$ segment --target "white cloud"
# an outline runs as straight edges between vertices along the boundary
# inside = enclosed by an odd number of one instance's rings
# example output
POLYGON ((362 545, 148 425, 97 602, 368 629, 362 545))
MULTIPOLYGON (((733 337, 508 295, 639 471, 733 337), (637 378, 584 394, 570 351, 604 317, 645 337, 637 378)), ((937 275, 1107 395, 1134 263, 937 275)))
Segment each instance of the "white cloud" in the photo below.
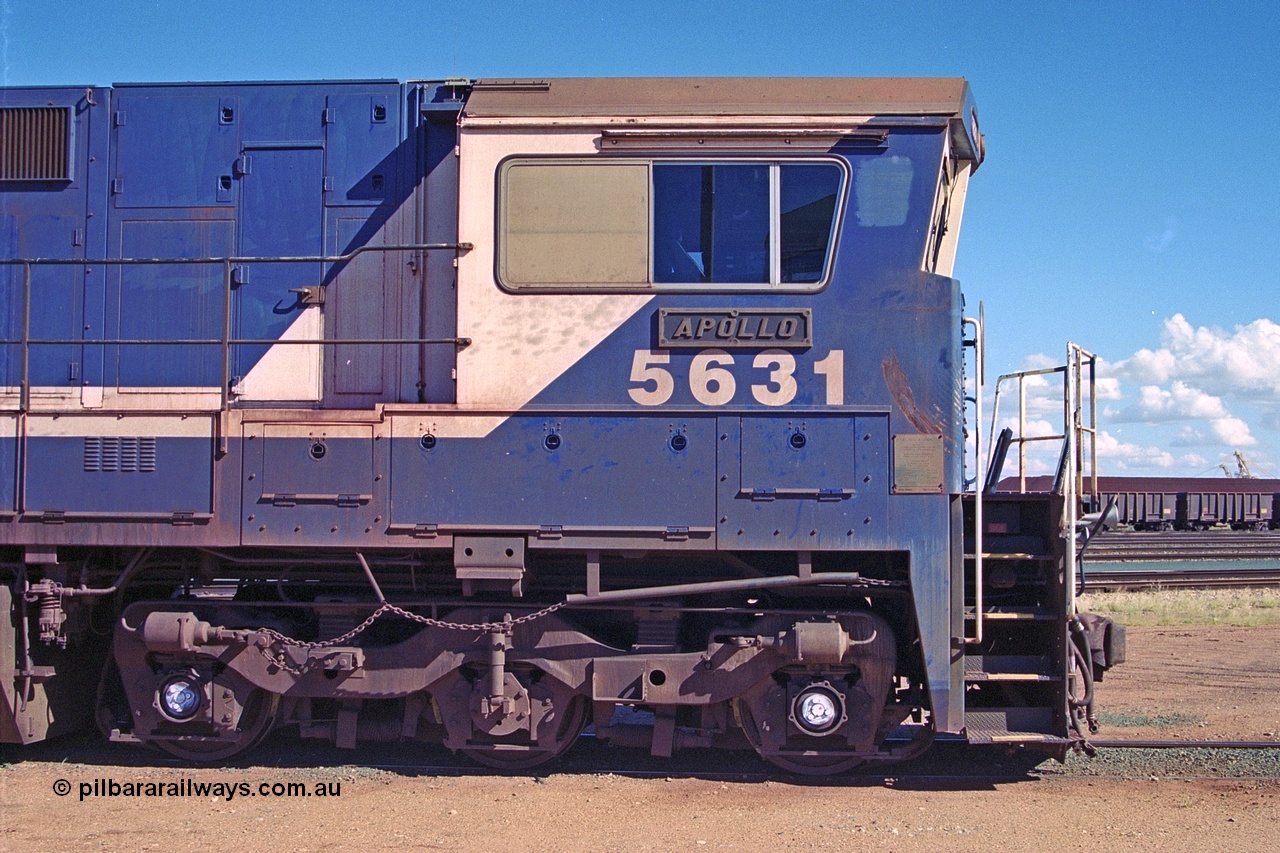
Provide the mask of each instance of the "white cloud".
POLYGON ((1204 445, 1210 441, 1202 430, 1196 428, 1191 426, 1183 426, 1171 441, 1172 446, 1191 447, 1198 447, 1204 445))
POLYGON ((1232 417, 1225 417, 1210 421, 1210 425, 1213 433, 1222 444, 1232 447, 1252 447, 1258 444, 1257 440, 1251 433, 1248 424, 1240 418, 1232 417))
POLYGON ((1105 430, 1100 430, 1098 435, 1097 450, 1099 459, 1109 462, 1105 466, 1100 463, 1100 467, 1110 472, 1149 469, 1171 469, 1177 461, 1172 454, 1159 448, 1121 441, 1105 430))
POLYGON ((1168 350, 1153 351, 1145 348, 1140 350, 1128 359, 1117 362, 1115 369, 1133 381, 1159 384, 1166 382, 1176 373, 1176 360, 1172 352, 1168 350))
POLYGON ((1096 379, 1095 392, 1099 401, 1113 401, 1123 399, 1123 395, 1119 379, 1115 377, 1105 376, 1100 376, 1096 379))
POLYGON ((1228 332, 1207 327, 1193 327, 1180 312, 1166 320, 1161 336, 1162 345, 1158 350, 1142 349, 1129 358, 1116 363, 1115 370, 1120 377, 1147 384, 1163 384, 1175 378, 1194 383, 1211 395, 1267 398, 1280 395, 1280 326, 1264 317, 1228 332))
POLYGON ((1164 422, 1194 419, 1219 419, 1228 417, 1228 413, 1220 399, 1178 380, 1168 390, 1155 385, 1144 385, 1139 390, 1139 397, 1134 405, 1120 412, 1119 421, 1164 422))
MULTIPOLYGON (((1113 428, 1099 434, 1100 469, 1104 474, 1129 473, 1200 475, 1234 450, 1249 448, 1261 466, 1268 464, 1274 432, 1280 431, 1280 324, 1264 317, 1228 330, 1192 325, 1181 313, 1164 320, 1159 345, 1141 348, 1128 357, 1114 362, 1098 359, 1095 395, 1101 426, 1113 428), (1122 440, 1123 425, 1129 425, 1128 435, 1122 440)), ((1062 373, 1027 378, 1023 385, 1029 434, 1049 434, 1061 432, 1062 400, 1062 373)), ((1058 442, 1028 445, 1029 470, 1051 471, 1057 462, 1058 442)), ((1016 426, 1017 384, 1006 382, 1002 388, 1001 425, 1016 426)), ((1062 364, 1062 359, 1039 354, 1025 359, 1023 369, 1041 369, 1062 364)))
MULTIPOLYGON (((1061 427, 1045 419, 1032 418, 1025 421, 1025 437, 1044 437, 1061 433, 1061 427)), ((1011 428, 1016 436, 1018 432, 1018 420, 1016 415, 1010 415, 1001 418, 997 428, 997 432, 1004 428, 1011 428)))

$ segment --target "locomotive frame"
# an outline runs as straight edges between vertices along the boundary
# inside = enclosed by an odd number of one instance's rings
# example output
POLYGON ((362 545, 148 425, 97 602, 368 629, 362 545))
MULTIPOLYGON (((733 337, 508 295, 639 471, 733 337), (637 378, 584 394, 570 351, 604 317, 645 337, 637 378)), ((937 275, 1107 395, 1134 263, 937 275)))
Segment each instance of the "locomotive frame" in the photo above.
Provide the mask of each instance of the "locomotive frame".
POLYGON ((511 770, 559 756, 589 723, 597 736, 665 755, 684 747, 748 748, 791 771, 821 774, 917 754, 938 736, 1033 745, 1061 755, 1093 726, 1091 679, 1123 656, 1119 630, 1076 616, 1074 598, 1076 493, 984 497, 966 487, 966 417, 982 420, 965 402, 966 349, 981 373, 982 321, 966 317, 953 265, 967 181, 985 154, 972 95, 963 79, 570 80, 187 84, 2 90, 5 338, 0 446, 0 538, 7 581, 0 596, 0 741, 31 743, 94 721, 114 740, 147 744, 194 761, 222 761, 254 745, 279 723, 350 748, 367 739, 422 739, 511 770))

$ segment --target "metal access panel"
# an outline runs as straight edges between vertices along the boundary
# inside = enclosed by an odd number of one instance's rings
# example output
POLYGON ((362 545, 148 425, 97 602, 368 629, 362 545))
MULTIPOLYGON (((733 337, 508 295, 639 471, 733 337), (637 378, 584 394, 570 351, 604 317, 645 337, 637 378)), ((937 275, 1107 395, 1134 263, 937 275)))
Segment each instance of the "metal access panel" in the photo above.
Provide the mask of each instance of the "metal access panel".
POLYGON ((266 424, 246 424, 242 538, 243 544, 342 544, 371 542, 382 535, 386 463, 383 454, 385 444, 377 426, 364 424, 266 424))
POLYGON ((17 467, 18 444, 17 433, 18 417, 16 413, 7 413, 0 417, 0 515, 10 515, 17 510, 17 467))
MULTIPOLYGON (((388 314, 394 316, 396 290, 393 270, 405 262, 406 256, 375 251, 359 255, 349 262, 334 266, 327 277, 325 311, 327 334, 334 340, 373 340, 397 336, 388 327, 388 314)), ((377 343, 355 344, 334 343, 326 347, 326 392, 336 408, 361 408, 373 405, 393 379, 389 365, 396 364, 397 346, 377 343)), ((346 249, 368 239, 361 234, 367 227, 367 216, 334 217, 335 244, 346 249)), ((417 353, 406 349, 412 358, 417 353)))
MULTIPOLYGON (((124 341, 220 341, 223 334, 224 300, 224 270, 222 264, 143 265, 114 265, 108 273, 107 321, 114 337, 124 341)), ((117 218, 113 238, 123 258, 190 258, 234 255, 235 224, 229 211, 192 219, 189 211, 125 211, 117 218)), ((222 348, 220 343, 159 345, 153 343, 106 345, 106 363, 119 373, 110 379, 121 387, 217 388, 221 383, 222 348)))
POLYGON ((708 417, 565 417, 531 415, 506 418, 494 426, 460 418, 454 423, 410 418, 396 428, 392 518, 395 528, 452 531, 480 528, 529 531, 548 541, 560 536, 647 537, 657 540, 707 538, 715 528, 715 421, 708 417))
POLYGON ((887 528, 888 460, 888 415, 816 414, 803 416, 729 417, 719 419, 719 548, 728 550, 755 549, 813 550, 857 548, 880 542, 887 528))
POLYGON ((214 441, 212 417, 149 414, 134 416, 27 416, 23 508, 26 514, 41 513, 49 521, 79 516, 105 519, 208 519, 212 513, 214 441))
POLYGON ((192 208, 234 204, 235 178, 234 162, 237 158, 241 119, 237 97, 228 90, 199 86, 176 87, 118 87, 113 94, 112 126, 115 160, 111 191, 114 208, 192 208))
POLYGON ((326 203, 331 206, 347 205, 375 206, 400 197, 397 156, 400 133, 400 88, 398 84, 373 85, 367 90, 355 90, 345 87, 327 94, 324 114, 327 155, 326 181, 326 203))
MULTIPOLYGON (((90 143, 106 108, 90 106, 109 99, 108 91, 76 89, 7 89, 0 111, 0 148, 4 161, 0 168, 0 258, 69 259, 100 256, 102 249, 99 224, 101 210, 99 193, 105 169, 95 162, 90 171, 90 143)), ((28 333, 30 339, 77 341, 97 333, 93 299, 86 300, 86 289, 95 287, 101 270, 91 271, 80 265, 48 265, 30 266, 30 299, 28 333)), ((37 394, 46 389, 79 387, 86 377, 82 345, 75 343, 31 345, 27 379, 37 394)), ((23 335, 24 268, 15 265, 0 267, 0 339, 17 342, 23 335)), ((22 381, 21 345, 13 343, 0 346, 0 386, 15 387, 22 381)))
MULTIPOLYGON (((316 257, 323 254, 323 148, 315 147, 246 148, 242 156, 239 219, 239 253, 246 257, 316 257)), ((301 315, 305 306, 293 290, 321 285, 322 266, 315 262, 261 263, 247 263, 242 282, 233 293, 233 336, 247 340, 278 340, 301 315)), ((232 354, 233 373, 244 380, 272 347, 267 344, 237 344, 232 354)), ((269 391, 253 395, 258 399, 276 399, 269 391)), ((277 344, 273 346, 305 347, 310 345, 277 344)))

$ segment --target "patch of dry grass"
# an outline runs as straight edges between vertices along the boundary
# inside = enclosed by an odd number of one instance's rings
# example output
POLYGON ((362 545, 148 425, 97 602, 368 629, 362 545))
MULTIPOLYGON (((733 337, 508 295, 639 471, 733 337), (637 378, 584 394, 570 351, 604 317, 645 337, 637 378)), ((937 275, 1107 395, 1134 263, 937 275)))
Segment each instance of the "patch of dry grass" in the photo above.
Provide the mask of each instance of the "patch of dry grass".
POLYGON ((1232 589, 1198 590, 1175 589, 1126 592, 1087 593, 1079 598, 1080 610, 1105 615, 1125 625, 1142 626, 1203 625, 1227 625, 1247 627, 1280 623, 1280 588, 1232 589))

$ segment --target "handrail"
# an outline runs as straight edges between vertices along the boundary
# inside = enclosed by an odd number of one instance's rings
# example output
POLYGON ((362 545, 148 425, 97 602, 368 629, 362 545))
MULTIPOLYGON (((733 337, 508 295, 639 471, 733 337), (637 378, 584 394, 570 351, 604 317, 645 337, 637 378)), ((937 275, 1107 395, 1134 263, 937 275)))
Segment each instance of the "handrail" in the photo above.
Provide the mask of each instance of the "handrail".
POLYGON ((432 243, 360 246, 345 254, 310 256, 241 256, 235 255, 194 258, 20 258, 0 259, 0 265, 88 265, 92 264, 137 265, 214 264, 233 263, 343 263, 348 262, 363 254, 371 252, 427 251, 442 250, 471 251, 475 245, 465 242, 453 243, 432 243))
MULTIPOLYGON (((1065 434, 1049 434, 1041 436, 1026 436, 1025 379, 1030 377, 1066 373, 1067 368, 1063 366, 1054 367, 1004 374, 998 377, 993 398, 993 407, 990 430, 989 448, 994 448, 995 444, 994 433, 999 417, 1000 397, 1003 383, 1007 380, 1018 379, 1019 417, 1017 435, 1011 441, 1018 443, 1018 460, 1019 492, 1025 492, 1026 444, 1047 441, 1059 441, 1065 439, 1065 434)), ((989 468, 991 459, 987 459, 986 464, 989 468)))
POLYGON ((975 637, 969 638, 963 626, 961 632, 964 643, 974 645, 983 643, 983 584, 984 578, 983 545, 984 541, 983 490, 980 483, 983 471, 981 434, 982 416, 982 394, 985 370, 984 311, 980 303, 978 318, 962 318, 962 327, 972 326, 974 330, 973 346, 975 351, 975 391, 974 398, 975 412, 974 445, 975 483, 974 536, 975 615, 975 637))
POLYGON ((1092 495, 1097 495, 1096 366, 1097 356, 1070 341, 1067 346, 1067 368, 1069 373, 1066 379, 1064 414, 1067 419, 1068 446, 1067 483, 1065 490, 1065 532, 1067 549, 1066 570, 1066 609, 1069 616, 1076 613, 1076 582, 1078 567, 1077 540, 1076 536, 1083 482, 1083 457, 1082 438, 1088 432, 1091 448, 1090 465, 1093 488, 1092 495), (1088 393, 1090 405, 1090 421, 1088 427, 1083 423, 1082 408, 1084 365, 1087 361, 1089 369, 1088 393))
POLYGON ((23 271, 23 294, 22 333, 19 339, 0 339, 0 346, 20 345, 19 413, 30 411, 30 352, 32 346, 221 346, 220 410, 229 410, 231 397, 231 348, 235 346, 272 345, 451 345, 464 348, 472 343, 469 338, 295 338, 289 339, 232 338, 232 293, 236 286, 233 275, 234 267, 241 264, 305 263, 343 265, 366 253, 419 252, 447 250, 466 252, 475 248, 470 242, 360 246, 344 254, 312 256, 242 256, 236 255, 196 258, 0 258, 0 267, 21 266, 23 271), (58 266, 133 266, 208 265, 221 264, 223 275, 223 329, 220 338, 196 339, 56 338, 32 338, 30 332, 31 308, 31 273, 33 267, 58 266))
POLYGON ((1075 613, 1075 593, 1079 554, 1075 536, 1085 485, 1086 468, 1090 480, 1089 495, 1097 496, 1097 400, 1096 391, 1097 355, 1070 341, 1067 346, 1066 361, 1063 365, 1002 375, 997 379, 990 430, 993 445, 995 431, 999 418, 1000 394, 1005 380, 1016 379, 1018 383, 1019 409, 1017 436, 1012 439, 1019 447, 1019 493, 1026 493, 1026 444, 1040 441, 1063 441, 1062 463, 1065 469, 1061 487, 1064 498, 1062 528, 1066 543, 1066 605, 1069 613, 1075 613), (1026 378, 1059 374, 1063 376, 1063 432, 1040 436, 1026 436, 1026 378), (1084 406, 1084 397, 1088 397, 1088 413, 1086 418, 1084 406), (1087 457, 1083 446, 1087 439, 1089 445, 1087 457))

